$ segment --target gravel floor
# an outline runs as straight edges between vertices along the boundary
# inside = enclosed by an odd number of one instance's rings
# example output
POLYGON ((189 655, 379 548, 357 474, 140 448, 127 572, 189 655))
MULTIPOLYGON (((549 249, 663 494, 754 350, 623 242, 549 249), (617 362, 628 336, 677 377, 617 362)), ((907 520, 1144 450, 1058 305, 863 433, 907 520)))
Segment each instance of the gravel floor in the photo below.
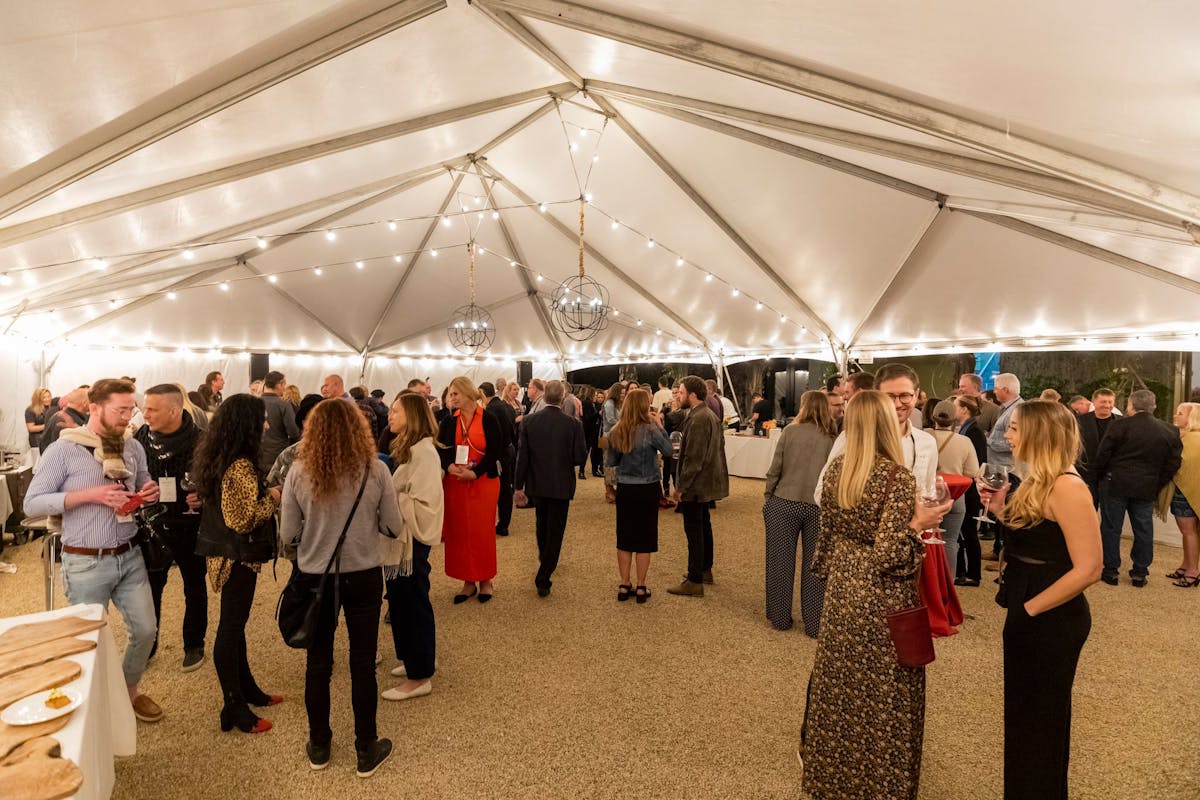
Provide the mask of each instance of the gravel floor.
MULTIPOLYGON (((669 597, 664 589, 679 577, 686 559, 680 516, 661 514, 660 549, 651 566, 652 599, 647 604, 617 603, 612 506, 605 505, 599 479, 581 482, 552 596, 539 600, 532 584, 536 561, 532 511, 517 510, 510 538, 498 540, 500 569, 493 603, 451 605, 457 583, 443 576, 440 549, 434 552, 433 591, 440 649, 434 694, 422 699, 380 705, 379 730, 398 745, 392 760, 367 782, 355 777, 344 636, 339 634, 339 662, 333 679, 334 764, 314 774, 304 760, 303 653, 284 647, 274 626, 273 609, 288 568, 282 564, 278 584, 264 572, 249 627, 251 665, 264 688, 287 698, 271 715, 276 729, 264 735, 221 734, 218 725, 220 694, 211 664, 191 674, 179 672, 182 595, 177 573, 166 588, 164 640, 143 684, 168 714, 160 725, 140 725, 138 755, 118 761, 116 798, 376 797, 388 794, 425 798, 800 798, 800 772, 793 754, 815 645, 797 630, 776 633, 763 618, 762 482, 732 479, 733 496, 714 511, 716 584, 703 599, 669 597)), ((1075 691, 1072 798, 1108 799, 1141 796, 1195 800, 1200 794, 1193 752, 1200 737, 1199 592, 1175 588, 1161 575, 1178 565, 1179 550, 1159 546, 1149 587, 1092 587, 1093 630, 1081 663, 1075 691)), ((937 642, 938 660, 928 668, 927 723, 920 797, 942 800, 1001 797, 1000 631, 1004 613, 992 603, 990 585, 960 592, 969 619, 958 636, 937 642)), ((20 565, 17 575, 0 574, 0 607, 5 615, 33 612, 42 607, 42 575, 37 545, 9 548, 3 557, 20 565)), ((380 689, 391 685, 390 632, 382 627, 380 689)), ((210 634, 215 631, 217 602, 210 597, 210 634)), ((113 615, 118 643, 125 639, 119 616, 113 615)))

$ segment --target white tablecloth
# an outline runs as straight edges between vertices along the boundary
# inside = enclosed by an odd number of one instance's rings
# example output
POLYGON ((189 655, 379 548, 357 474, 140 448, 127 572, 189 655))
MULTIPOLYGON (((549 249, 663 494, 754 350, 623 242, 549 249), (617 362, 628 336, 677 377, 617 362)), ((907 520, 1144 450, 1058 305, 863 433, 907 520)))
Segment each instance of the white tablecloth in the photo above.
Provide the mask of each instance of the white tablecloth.
MULTIPOLYGON (((106 800, 111 797, 115 779, 113 757, 133 755, 136 749, 136 721, 128 696, 121 665, 121 658, 107 625, 106 626, 78 638, 97 640, 97 649, 67 657, 81 665, 82 675, 68 686, 81 691, 85 698, 82 706, 74 711, 68 725, 51 736, 60 742, 63 756, 75 762, 85 776, 80 790, 75 796, 78 800, 106 800)), ((100 619, 105 612, 100 604, 72 606, 47 612, 0 619, 0 633, 15 625, 72 616, 100 619)))
POLYGON ((725 451, 729 474, 741 477, 764 479, 772 461, 776 444, 776 437, 766 437, 727 435, 725 439, 725 451))
POLYGON ((0 474, 0 530, 2 530, 6 521, 13 511, 13 508, 6 481, 6 475, 0 474))

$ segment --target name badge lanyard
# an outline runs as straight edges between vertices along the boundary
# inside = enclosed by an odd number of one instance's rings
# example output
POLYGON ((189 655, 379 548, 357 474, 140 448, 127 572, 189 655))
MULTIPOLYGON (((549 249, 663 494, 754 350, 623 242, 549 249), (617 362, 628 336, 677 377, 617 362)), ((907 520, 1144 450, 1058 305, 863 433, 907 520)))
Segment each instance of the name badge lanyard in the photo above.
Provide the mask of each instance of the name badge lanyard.
MULTIPOLYGON (((471 428, 479 418, 481 413, 481 409, 477 409, 469 425, 463 422, 461 412, 459 412, 458 418, 463 440, 468 448, 468 452, 474 452, 479 454, 481 459, 484 454, 484 452, 475 447, 471 441, 469 433, 471 428)), ((469 459, 469 463, 472 467, 479 461, 469 459)))

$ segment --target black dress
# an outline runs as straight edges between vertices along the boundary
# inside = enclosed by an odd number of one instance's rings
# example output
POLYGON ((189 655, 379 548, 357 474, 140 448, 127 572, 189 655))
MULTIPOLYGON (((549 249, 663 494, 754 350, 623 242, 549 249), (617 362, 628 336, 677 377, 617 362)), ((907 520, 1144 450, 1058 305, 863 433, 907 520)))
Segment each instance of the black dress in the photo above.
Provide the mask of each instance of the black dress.
POLYGON ((1005 531, 1006 565, 1001 599, 1006 601, 1008 612, 1003 634, 1004 649, 1005 779, 1004 800, 1066 800, 1068 796, 1072 687, 1080 652, 1090 632, 1091 619, 1088 601, 1082 594, 1061 605, 1032 618, 1025 612, 1024 603, 1054 583, 1073 567, 1062 530, 1056 522, 1045 520, 1032 527, 1005 531))

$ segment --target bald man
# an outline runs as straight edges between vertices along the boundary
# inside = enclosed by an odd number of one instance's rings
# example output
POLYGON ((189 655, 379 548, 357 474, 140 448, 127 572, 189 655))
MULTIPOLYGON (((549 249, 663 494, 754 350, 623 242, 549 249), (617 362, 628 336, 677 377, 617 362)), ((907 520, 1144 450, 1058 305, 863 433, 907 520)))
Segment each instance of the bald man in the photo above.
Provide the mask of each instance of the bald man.
POLYGON ((325 377, 320 390, 322 397, 326 399, 340 398, 352 403, 356 402, 346 391, 343 378, 340 375, 332 374, 325 377))
POLYGON ((49 445, 58 439, 61 431, 68 428, 81 427, 87 424, 89 417, 88 411, 89 407, 88 394, 90 386, 84 385, 73 390, 67 395, 65 408, 52 416, 46 423, 39 445, 40 452, 44 454, 49 445))

